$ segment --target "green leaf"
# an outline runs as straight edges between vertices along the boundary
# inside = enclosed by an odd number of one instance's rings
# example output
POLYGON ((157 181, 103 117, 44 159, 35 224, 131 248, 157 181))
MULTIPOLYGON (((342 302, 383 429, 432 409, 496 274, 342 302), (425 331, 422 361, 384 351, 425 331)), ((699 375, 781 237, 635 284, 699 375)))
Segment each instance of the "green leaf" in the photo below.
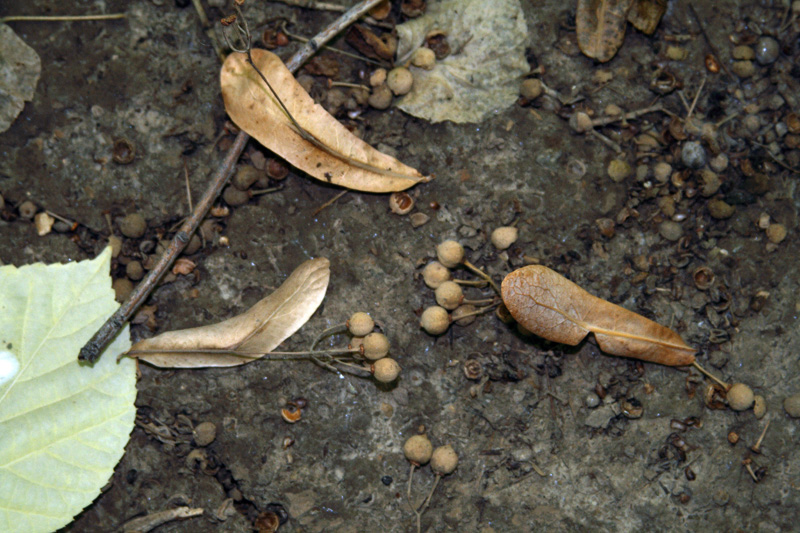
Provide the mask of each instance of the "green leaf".
POLYGON ((121 457, 134 424, 136 387, 135 365, 132 360, 115 361, 116 356, 130 347, 128 327, 123 330, 94 367, 79 366, 77 358, 80 348, 117 307, 110 281, 110 251, 109 247, 94 260, 60 265, 0 266, 0 532, 45 532, 61 528, 99 495, 121 457), (14 358, 20 365, 14 376, 14 358))

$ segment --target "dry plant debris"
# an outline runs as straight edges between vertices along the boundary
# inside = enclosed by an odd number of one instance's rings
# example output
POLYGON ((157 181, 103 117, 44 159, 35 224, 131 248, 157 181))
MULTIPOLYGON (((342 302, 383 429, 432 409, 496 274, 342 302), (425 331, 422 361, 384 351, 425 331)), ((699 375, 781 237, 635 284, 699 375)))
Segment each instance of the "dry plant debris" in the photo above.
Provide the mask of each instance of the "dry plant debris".
POLYGON ((0 23, 0 132, 6 131, 24 108, 24 101, 32 101, 41 71, 41 61, 37 53, 15 34, 9 26, 0 23))
POLYGON ((503 280, 501 288, 503 301, 516 321, 530 331, 549 340, 570 345, 577 345, 589 332, 593 333, 601 349, 610 354, 638 359, 670 366, 683 366, 693 364, 695 350, 686 344, 677 333, 642 316, 593 295, 549 268, 539 265, 532 265, 513 271, 503 280))
POLYGON ((326 292, 330 276, 329 260, 318 258, 301 264, 278 289, 242 314, 216 324, 164 333, 152 338, 136 342, 127 354, 158 367, 173 368, 226 367, 241 365, 256 359, 273 350, 306 323, 321 303, 326 292))
POLYGON ((581 50, 585 55, 600 62, 606 62, 613 58, 623 43, 627 24, 629 22, 642 32, 649 35, 654 32, 666 9, 666 2, 659 0, 579 0, 576 13, 576 27, 578 43, 581 50))
POLYGON ((238 126, 265 146, 311 176, 322 181, 359 191, 383 193, 403 190, 428 179, 418 171, 375 149, 354 135, 312 99, 277 56, 265 50, 253 49, 252 56, 255 65, 267 79, 285 106, 285 110, 249 63, 245 54, 231 54, 224 63, 221 72, 221 87, 226 110, 231 118, 238 126), (297 125, 310 135, 316 142, 310 142, 297 125))

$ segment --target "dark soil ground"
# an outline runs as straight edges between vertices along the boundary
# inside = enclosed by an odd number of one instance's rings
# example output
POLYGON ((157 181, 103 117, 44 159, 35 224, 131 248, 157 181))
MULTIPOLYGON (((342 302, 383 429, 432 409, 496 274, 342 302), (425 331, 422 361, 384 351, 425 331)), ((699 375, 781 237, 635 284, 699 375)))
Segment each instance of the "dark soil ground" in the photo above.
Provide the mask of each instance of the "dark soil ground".
MULTIPOLYGON (((336 375, 306 362, 257 362, 231 369, 164 371, 141 365, 138 425, 107 489, 66 531, 113 531, 132 518, 184 503, 205 509, 203 517, 163 525, 159 532, 251 531, 257 514, 272 510, 289 516, 279 531, 414 531, 416 523, 404 497, 409 468, 400 447, 423 426, 435 446, 450 443, 461 457, 457 471, 441 480, 421 523, 424 531, 789 531, 798 528, 798 421, 787 416, 781 402, 799 390, 798 172, 797 124, 800 58, 797 19, 780 3, 732 2, 694 6, 723 64, 732 69, 733 41, 753 46, 761 35, 775 35, 782 44, 778 59, 746 77, 706 71, 705 58, 711 51, 686 3, 672 1, 654 36, 630 29, 618 56, 602 66, 579 53, 569 14, 572 4, 524 1, 531 62, 544 67, 543 81, 564 95, 586 97, 569 107, 546 95, 527 106, 517 104, 476 125, 430 124, 395 110, 364 109, 357 120, 338 115, 361 131, 365 140, 437 179, 414 188, 415 210, 431 218, 419 228, 389 210, 388 196, 349 192, 319 213, 318 209, 341 192, 293 170, 278 192, 255 198, 213 222, 217 230, 193 256, 195 274, 174 278, 153 293, 156 332, 216 322, 243 311, 281 283, 304 259, 322 256, 331 259, 331 283, 322 308, 284 347, 302 350, 317 333, 362 309, 381 321, 403 370, 398 383, 384 388, 369 380, 336 375), (591 292, 672 327, 700 351, 699 362, 728 381, 746 383, 766 399, 767 415, 708 409, 703 398, 706 384, 697 373, 602 354, 592 339, 573 348, 522 335, 490 314, 435 339, 419 329, 418 313, 434 301, 418 274, 445 238, 464 243, 470 260, 498 279, 533 258, 565 275, 591 292), (620 156, 594 136, 573 134, 566 118, 581 108, 600 115, 610 103, 630 111, 658 102, 680 119, 704 80, 694 115, 712 125, 734 115, 709 136, 670 129, 670 114, 658 113, 599 130, 624 147, 620 156), (682 172, 681 144, 699 140, 711 158, 721 152, 730 158, 717 191, 704 196, 699 170, 660 183, 653 175, 656 162, 666 161, 682 172), (498 253, 487 240, 493 228, 514 222, 521 237, 508 251, 498 253), (659 64, 675 75, 684 88, 659 97, 650 87, 659 64), (195 453, 190 426, 210 421, 218 428, 215 442, 195 453), (309 402, 299 422, 290 426, 279 414, 286 401, 302 397, 309 402), (766 217, 789 230, 785 240, 772 244, 760 224, 766 217), (630 163, 633 173, 619 182, 605 170, 615 156, 630 163), (716 278, 710 288, 699 290, 693 274, 704 265, 716 278), (468 380, 463 367, 468 358, 480 362, 484 379, 468 380), (736 209, 731 218, 714 218, 712 203, 720 200, 736 209), (598 390, 606 397, 598 408, 588 408, 586 398, 598 390), (644 408, 640 418, 630 418, 622 412, 626 403, 644 408), (760 455, 749 451, 769 420, 760 455), (649 129, 657 141, 651 147, 635 145, 649 129), (669 45, 686 51, 685 60, 669 59, 669 45), (596 219, 611 218, 613 231, 601 232, 596 219), (692 417, 700 422, 685 430, 675 423, 692 417), (750 457, 758 484, 742 465, 750 457), (676 198, 673 215, 663 197, 676 198)), ((125 239, 111 275, 125 277, 125 263, 152 253, 152 246, 189 212, 183 166, 197 200, 230 140, 218 83, 219 61, 189 1, 121 1, 70 3, 69 12, 127 12, 124 22, 13 23, 13 28, 41 57, 44 69, 34 99, 0 140, 0 190, 5 200, 0 227, 1 263, 67 262, 95 257, 123 216, 138 211, 149 223, 144 238, 125 239), (32 222, 19 218, 16 208, 24 199, 81 224, 77 230, 38 237, 32 222), (123 137, 135 145, 136 157, 126 166, 112 161, 112 144, 123 137)), ((247 3, 251 25, 285 16, 294 33, 313 36, 336 15, 261 1, 247 3)), ((342 65, 336 81, 363 83, 371 65, 333 54, 342 65)), ((0 14, 51 14, 51 2, 0 5, 0 14)), ((429 467, 414 475, 413 497, 420 501, 434 481, 429 467)), ((242 164, 271 154, 252 143, 242 164)), ((325 101, 326 80, 318 75, 311 93, 325 101)), ((228 13, 213 3, 205 6, 212 21, 228 13)), ((275 51, 287 59, 298 46, 294 42, 275 51)), ((151 335, 145 325, 136 325, 133 336, 151 335)), ((472 298, 488 292, 469 288, 472 298)))

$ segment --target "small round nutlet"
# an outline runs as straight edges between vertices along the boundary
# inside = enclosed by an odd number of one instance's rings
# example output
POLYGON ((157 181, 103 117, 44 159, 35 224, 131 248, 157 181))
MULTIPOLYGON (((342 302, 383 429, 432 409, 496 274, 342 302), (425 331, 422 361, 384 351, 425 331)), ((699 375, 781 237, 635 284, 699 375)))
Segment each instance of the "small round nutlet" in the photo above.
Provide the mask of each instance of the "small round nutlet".
POLYGON ((736 383, 731 386, 726 395, 727 401, 730 408, 736 411, 743 411, 748 409, 753 406, 754 400, 754 393, 750 387, 741 383, 736 383))
POLYGON ((727 438, 728 442, 732 445, 736 445, 740 439, 740 436, 736 431, 732 430, 728 433, 727 438))
POLYGON ((786 238, 787 234, 787 230, 785 226, 781 224, 777 223, 773 223, 767 227, 766 232, 767 237, 771 243, 778 244, 786 238))
POLYGON ((463 292, 460 286, 456 283, 452 281, 445 281, 435 289, 435 297, 437 304, 447 310, 451 311, 456 309, 460 305, 464 298, 463 292))
POLYGON ((437 261, 434 261, 425 266, 422 272, 423 281, 429 288, 434 289, 438 288, 443 282, 450 280, 451 274, 447 268, 437 261))
POLYGON ((414 51, 411 57, 411 63, 415 66, 426 70, 430 70, 435 66, 436 59, 434 51, 429 48, 421 47, 414 51))
POLYGON ((681 162, 687 167, 693 169, 699 169, 706 165, 706 154, 705 150, 699 142, 693 141, 688 141, 683 144, 681 151, 681 162))
POLYGON ((118 164, 129 164, 135 160, 135 147, 132 142, 124 138, 122 138, 114 141, 112 148, 112 160, 118 164))
POLYGON ((453 268, 461 264, 465 256, 465 252, 463 246, 458 242, 451 240, 447 240, 438 245, 436 250, 438 259, 441 264, 448 268, 453 268))
POLYGON ((530 78, 523 81, 520 88, 520 95, 524 98, 528 100, 533 100, 537 98, 541 95, 543 91, 542 82, 537 78, 530 78))
POLYGON ((196 444, 201 447, 207 446, 215 440, 216 434, 216 427, 214 423, 206 421, 199 424, 193 429, 193 437, 196 444))
POLYGON ((382 333, 374 332, 364 336, 363 347, 363 354, 366 359, 373 361, 379 360, 387 355, 390 347, 389 339, 382 333))
POLYGON ((383 84, 373 88, 373 91, 368 100, 369 105, 374 108, 380 110, 385 110, 392 104, 392 92, 386 84, 383 84))
POLYGON ((406 440, 403 446, 403 452, 407 460, 416 465, 417 466, 424 465, 430 461, 433 451, 433 447, 427 436, 423 435, 415 435, 406 440))
POLYGON ((370 315, 364 312, 356 312, 346 321, 346 326, 351 334, 357 337, 363 337, 369 334, 373 329, 375 325, 374 321, 370 316, 370 315))
POLYGON ((274 158, 268 158, 266 164, 266 172, 268 177, 276 181, 282 181, 289 175, 289 168, 284 162, 274 158))
POLYGON ((243 205, 248 203, 250 199, 248 192, 241 190, 232 185, 228 185, 224 190, 222 196, 224 201, 230 206, 235 207, 243 205))
POLYGON ((473 304, 466 304, 458 306, 452 313, 451 318, 452 322, 459 326, 467 326, 473 323, 476 319, 475 313, 477 309, 473 304))
POLYGON ((145 233, 147 226, 145 219, 141 214, 137 213, 126 215, 119 223, 120 230, 125 237, 132 238, 141 238, 145 233))
POLYGON ((450 318, 446 310, 439 306, 433 306, 424 310, 420 319, 420 325, 425 331, 431 335, 440 335, 446 332, 450 324, 450 318))
POLYGON ((381 85, 385 83, 388 75, 385 68, 379 68, 372 72, 369 79, 369 83, 371 87, 376 87, 381 85))
POLYGON ((506 250, 518 240, 518 228, 511 226, 504 226, 495 229, 492 233, 490 239, 493 245, 499 250, 506 250))
POLYGON ((20 204, 18 208, 20 217, 24 219, 29 220, 33 219, 38 209, 35 203, 29 200, 26 200, 20 204))
POLYGON ((401 370, 400 366, 394 359, 388 358, 384 358, 376 361, 372 365, 371 370, 376 380, 382 383, 389 383, 397 379, 401 370))
POLYGON ((393 192, 389 198, 389 205, 392 212, 399 215, 406 215, 413 209, 415 202, 413 198, 406 192, 393 192))
POLYGON ((444 476, 453 472, 456 468, 458 464, 458 457, 451 445, 445 445, 436 448, 433 452, 430 462, 431 464, 431 469, 438 475, 444 476))
POLYGON ((731 68, 735 74, 741 78, 748 78, 754 75, 756 70, 755 65, 753 61, 747 60, 742 60, 740 61, 734 61, 731 68))
POLYGON ((386 83, 390 90, 397 96, 401 96, 407 94, 411 90, 413 83, 413 75, 406 67, 397 67, 388 72, 387 76, 386 83))
POLYGON ((593 125, 591 117, 585 112, 580 111, 575 113, 570 117, 569 122, 570 127, 577 133, 583 133, 592 129, 593 129, 593 125))
POLYGON ((662 161, 657 163, 654 167, 653 172, 655 177, 658 182, 664 183, 669 180, 672 174, 672 166, 668 163, 662 161))
POLYGON ((797 393, 788 397, 784 401, 784 408, 786 412, 790 417, 795 418, 800 418, 800 393, 797 393))
POLYGON ((780 45, 775 38, 768 36, 763 36, 756 42, 755 53, 755 60, 761 65, 766 65, 774 63, 778 58, 780 51, 780 45))
POLYGON ((584 398, 584 403, 588 408, 593 409, 599 406, 601 401, 598 395, 594 392, 588 392, 584 398))
POLYGON ((607 172, 612 181, 619 183, 624 180, 632 174, 632 166, 627 162, 620 159, 614 159, 608 164, 607 172))
POLYGON ((263 172, 253 166, 247 165, 243 165, 238 168, 236 173, 230 182, 240 191, 246 191, 263 176, 263 172))
POLYGON ((137 281, 141 280, 144 275, 144 269, 140 261, 134 260, 129 262, 126 266, 126 276, 133 281, 137 281))

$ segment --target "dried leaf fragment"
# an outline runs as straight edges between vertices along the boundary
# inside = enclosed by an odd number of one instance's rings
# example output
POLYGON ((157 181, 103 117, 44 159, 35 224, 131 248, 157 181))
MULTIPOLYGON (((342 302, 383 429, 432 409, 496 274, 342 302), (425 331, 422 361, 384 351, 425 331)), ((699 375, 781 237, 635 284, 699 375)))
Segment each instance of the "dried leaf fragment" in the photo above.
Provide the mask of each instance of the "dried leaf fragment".
POLYGON ((635 0, 627 15, 627 20, 638 30, 648 35, 652 35, 655 31, 660 21, 666 10, 666 0, 635 0))
POLYGON ((632 4, 633 0, 578 0, 576 15, 576 28, 579 47, 584 54, 601 62, 607 62, 614 56, 623 43, 626 29, 628 11, 632 4))
POLYGON ((323 257, 305 262, 299 266, 277 290, 257 303, 244 313, 216 324, 164 333, 154 337, 137 342, 127 354, 158 367, 169 368, 192 368, 237 366, 254 360, 273 350, 302 326, 311 316, 323 300, 330 277, 329 261, 323 257))
POLYGON ((501 290, 504 303, 515 319, 528 330, 551 341, 577 346, 589 332, 593 333, 601 349, 610 354, 634 358, 671 366, 682 366, 693 364, 695 350, 686 344, 677 333, 642 316, 593 295, 549 268, 539 265, 532 265, 517 270, 506 276, 502 283, 501 290))
POLYGON ((278 94, 288 110, 302 128, 315 139, 316 144, 304 138, 291 121, 257 73, 247 61, 246 55, 235 53, 228 56, 221 70, 221 87, 226 110, 236 124, 262 144, 316 179, 355 190, 383 193, 403 190, 428 179, 416 170, 373 148, 350 132, 308 95, 277 56, 265 50, 253 49, 252 54, 253 60, 278 94))

